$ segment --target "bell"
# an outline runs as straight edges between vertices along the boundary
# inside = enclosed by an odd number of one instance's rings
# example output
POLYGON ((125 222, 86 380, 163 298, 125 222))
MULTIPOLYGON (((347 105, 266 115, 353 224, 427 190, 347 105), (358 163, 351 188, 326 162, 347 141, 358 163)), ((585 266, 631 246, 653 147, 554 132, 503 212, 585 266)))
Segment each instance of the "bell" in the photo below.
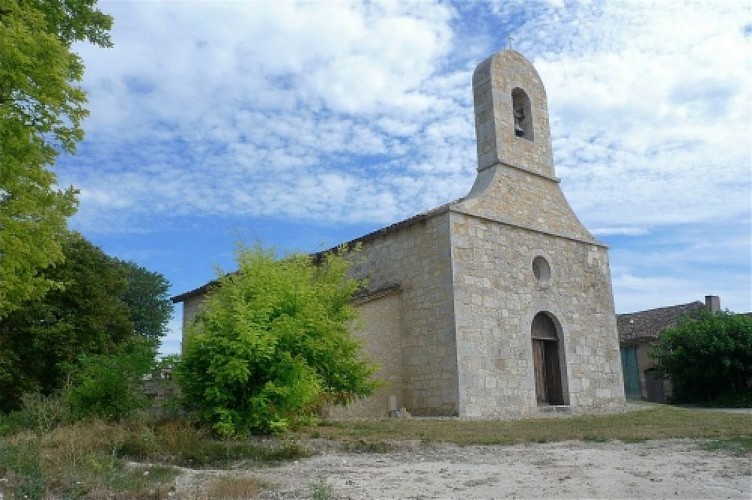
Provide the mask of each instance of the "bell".
POLYGON ((518 123, 515 123, 514 129, 516 137, 520 137, 524 136, 525 131, 524 130, 518 123))

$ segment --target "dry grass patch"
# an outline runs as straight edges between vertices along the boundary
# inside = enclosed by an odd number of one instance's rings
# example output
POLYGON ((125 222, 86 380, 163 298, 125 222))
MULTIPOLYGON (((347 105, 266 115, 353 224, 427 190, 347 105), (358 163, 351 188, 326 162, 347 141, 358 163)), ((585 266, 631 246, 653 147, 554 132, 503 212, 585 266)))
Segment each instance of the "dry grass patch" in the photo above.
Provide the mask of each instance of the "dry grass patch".
POLYGON ((217 476, 210 480, 204 491, 206 498, 219 499, 247 499, 254 498, 262 491, 269 488, 268 484, 254 477, 231 475, 217 476))
POLYGON ((9 497, 28 498, 168 498, 177 471, 170 467, 147 465, 131 466, 116 456, 117 447, 122 435, 115 426, 98 422, 89 422, 88 426, 81 424, 57 428, 42 436, 26 431, 0 440, 0 494, 5 494, 9 497))
MULTIPOLYGON (((181 465, 195 468, 224 467, 239 461, 276 462, 310 456, 313 452, 294 440, 219 440, 185 420, 154 422, 135 418, 118 424, 95 420, 88 420, 60 426, 47 431, 20 431, 0 438, 0 496, 24 498, 114 498, 167 498, 173 488, 178 471, 173 465, 181 465), (133 461, 158 463, 162 465, 133 464, 133 461)), ((239 491, 250 488, 249 481, 240 479, 236 486, 239 491)))
POLYGON ((719 438, 745 436, 752 436, 752 415, 702 411, 666 406, 656 406, 649 409, 627 413, 505 421, 492 421, 448 419, 417 419, 328 422, 308 431, 308 435, 349 443, 373 443, 409 440, 420 440, 424 442, 440 442, 461 445, 505 445, 573 440, 594 441, 620 440, 630 442, 658 439, 683 438, 719 438))

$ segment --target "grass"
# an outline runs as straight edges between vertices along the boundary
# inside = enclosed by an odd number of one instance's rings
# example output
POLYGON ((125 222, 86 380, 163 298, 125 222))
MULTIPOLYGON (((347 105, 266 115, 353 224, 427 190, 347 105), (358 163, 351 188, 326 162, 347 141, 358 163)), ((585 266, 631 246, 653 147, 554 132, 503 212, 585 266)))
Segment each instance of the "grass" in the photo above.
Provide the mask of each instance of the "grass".
MULTIPOLYGON (((11 418, 0 417, 0 424, 6 430, 0 436, 0 493, 10 498, 111 498, 168 498, 173 490, 178 465, 196 468, 228 468, 242 462, 272 463, 309 456, 314 452, 302 443, 308 438, 326 439, 337 443, 343 450, 367 453, 384 453, 393 450, 400 441, 421 441, 427 443, 449 443, 459 445, 506 445, 574 440, 601 442, 616 440, 627 442, 674 438, 699 438, 708 440, 702 445, 708 450, 740 455, 752 454, 752 415, 662 406, 655 406, 645 410, 628 413, 510 421, 473 421, 454 419, 413 419, 329 422, 282 439, 256 440, 219 440, 183 419, 152 421, 145 417, 133 418, 117 424, 93 420, 55 426, 43 421, 38 428, 26 430, 11 418)), ((218 478, 208 485, 211 498, 249 498, 267 487, 250 477, 218 478)), ((310 484, 312 497, 327 498, 331 493, 331 486, 320 478, 310 484)))
POLYGON ((752 415, 702 411, 664 406, 656 406, 645 410, 619 414, 507 421, 471 421, 455 419, 414 419, 332 422, 325 423, 310 431, 323 438, 342 442, 344 446, 363 449, 379 449, 379 444, 405 440, 419 440, 425 442, 439 442, 460 445, 506 445, 576 440, 599 442, 614 440, 633 442, 658 439, 681 438, 707 438, 752 437, 752 415))
POLYGON ((253 477, 241 476, 220 476, 212 479, 202 494, 204 498, 226 499, 245 499, 254 498, 264 490, 269 488, 268 484, 253 477))
POLYGON ((101 422, 86 422, 53 429, 45 433, 22 432, 0 439, 0 493, 26 498, 69 497, 105 498, 110 496, 127 494, 128 498, 167 498, 178 470, 162 465, 133 465, 117 457, 117 448, 124 438, 124 433, 119 427, 101 422))
POLYGON ((738 436, 734 437, 712 440, 704 444, 704 448, 709 451, 714 451, 741 456, 752 454, 752 436, 738 436))
POLYGON ((137 424, 133 431, 129 433, 117 451, 120 456, 142 461, 147 460, 194 468, 215 467, 223 467, 235 462, 243 460, 262 462, 276 462, 312 456, 312 451, 302 445, 296 439, 274 440, 265 443, 240 439, 217 439, 204 430, 197 428, 183 418, 150 425, 137 424))
MULTIPOLYGON (((139 417, 118 424, 89 420, 56 427, 46 431, 38 429, 17 431, 0 438, 0 496, 27 498, 110 498, 117 495, 132 498, 167 498, 172 490, 178 472, 177 465, 195 468, 212 467, 221 468, 240 461, 275 462, 309 456, 313 453, 294 439, 257 442, 246 440, 218 440, 183 419, 153 423, 139 417)), ((224 485, 228 490, 249 491, 251 487, 245 479, 239 479, 232 485, 224 485)))

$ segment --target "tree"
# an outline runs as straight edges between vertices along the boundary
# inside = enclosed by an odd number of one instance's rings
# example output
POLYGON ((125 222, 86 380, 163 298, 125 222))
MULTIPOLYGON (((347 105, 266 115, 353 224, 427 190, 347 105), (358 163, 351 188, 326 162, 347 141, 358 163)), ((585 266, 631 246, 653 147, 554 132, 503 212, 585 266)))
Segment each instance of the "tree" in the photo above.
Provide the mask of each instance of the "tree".
POLYGON ((0 410, 18 407, 22 393, 36 391, 49 394, 62 388, 70 373, 78 371, 84 358, 97 360, 88 365, 106 365, 105 360, 96 356, 114 356, 135 337, 143 336, 149 346, 151 358, 156 352, 157 340, 170 316, 170 311, 160 307, 167 301, 161 287, 166 283, 163 277, 132 264, 113 259, 76 233, 69 233, 63 241, 64 262, 43 272, 46 278, 61 284, 60 288, 52 289, 43 297, 27 302, 0 320, 0 410), (157 312, 148 313, 129 308, 132 303, 159 305, 157 312), (158 295, 135 298, 140 293, 153 293, 158 295), (134 321, 142 325, 138 331, 134 327, 134 321), (136 286, 129 282, 135 275, 136 286))
POLYGON ((329 253, 316 263, 310 256, 298 255, 277 259, 274 252, 257 247, 250 249, 240 248, 237 255, 238 272, 219 277, 219 283, 210 293, 196 322, 189 328, 182 361, 177 368, 177 375, 186 402, 197 410, 198 418, 223 435, 278 432, 297 425, 311 422, 322 404, 344 404, 373 392, 375 385, 371 378, 376 366, 359 358, 359 344, 349 333, 357 314, 350 300, 361 283, 347 277, 349 265, 341 253, 329 253))
POLYGON ((712 313, 703 309, 693 315, 682 318, 677 326, 664 330, 651 355, 657 360, 659 368, 671 379, 676 400, 686 402, 707 402, 728 393, 747 391, 747 379, 752 376, 752 317, 726 312, 712 313))
POLYGON ((24 392, 39 391, 48 394, 62 387, 68 367, 83 353, 103 353, 111 351, 130 336, 133 327, 128 317, 127 307, 117 297, 127 289, 125 281, 106 255, 77 234, 71 233, 63 240, 64 263, 44 271, 45 278, 63 285, 51 290, 44 296, 25 303, 0 321, 0 365, 5 368, 0 375, 0 405, 15 406, 24 392))
POLYGON ((120 296, 121 301, 127 306, 130 320, 133 325, 133 332, 138 336, 150 340, 156 347, 162 337, 166 334, 167 324, 172 315, 173 306, 169 296, 169 283, 165 277, 159 273, 150 271, 132 262, 116 259, 112 261, 124 276, 126 281, 126 288, 120 296))
POLYGON ((71 51, 72 42, 87 41, 105 47, 111 45, 108 33, 113 20, 95 8, 96 0, 0 0, 0 299, 0 318, 27 300, 39 297, 58 284, 40 271, 63 260, 62 241, 66 231, 66 221, 76 210, 76 194, 74 188, 56 189, 56 175, 49 170, 60 150, 73 154, 77 142, 82 139, 81 121, 87 115, 85 93, 76 83, 81 81, 84 68, 80 57, 71 51))

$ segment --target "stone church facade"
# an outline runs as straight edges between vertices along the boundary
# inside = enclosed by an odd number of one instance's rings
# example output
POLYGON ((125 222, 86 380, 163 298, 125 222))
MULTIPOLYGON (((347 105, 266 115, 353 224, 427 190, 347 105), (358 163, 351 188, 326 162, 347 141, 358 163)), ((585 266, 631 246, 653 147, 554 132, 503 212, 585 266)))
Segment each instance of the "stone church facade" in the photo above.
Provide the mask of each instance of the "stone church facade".
MULTIPOLYGON (((478 170, 474 185, 466 197, 359 238, 363 250, 353 268, 353 276, 368 278, 369 291, 356 299, 364 326, 359 332, 366 352, 382 367, 378 376, 387 383, 376 394, 345 409, 332 409, 332 417, 382 416, 404 408, 413 415, 452 416, 481 418, 533 416, 553 408, 586 411, 623 405, 625 400, 607 249, 583 227, 564 197, 554 170, 545 87, 533 66, 519 53, 507 50, 499 52, 477 66, 473 78, 478 170)), ((207 286, 173 298, 184 303, 184 324, 193 320, 207 286)))

